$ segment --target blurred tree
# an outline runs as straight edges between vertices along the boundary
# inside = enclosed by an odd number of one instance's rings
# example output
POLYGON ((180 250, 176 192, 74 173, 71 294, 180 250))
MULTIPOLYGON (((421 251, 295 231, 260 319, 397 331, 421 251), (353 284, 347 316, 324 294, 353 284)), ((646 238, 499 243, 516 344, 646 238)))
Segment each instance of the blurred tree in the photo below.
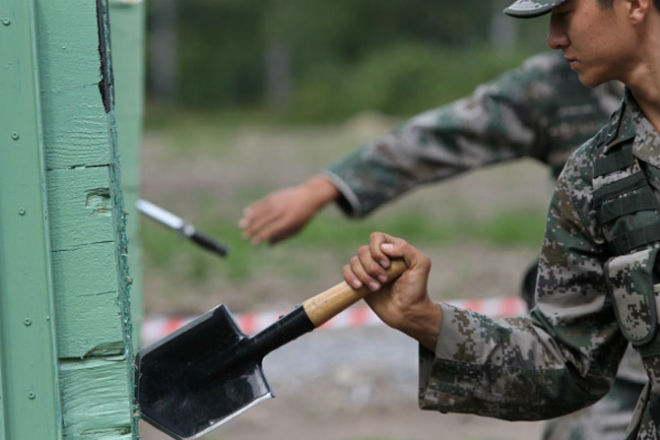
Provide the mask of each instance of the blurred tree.
POLYGON ((490 42, 493 47, 500 49, 510 49, 516 45, 518 38, 518 30, 519 20, 513 19, 503 14, 502 10, 510 4, 511 0, 492 0, 492 12, 490 30, 490 42))
POLYGON ((151 86, 152 96, 160 101, 174 101, 176 92, 177 54, 178 41, 177 32, 177 0, 159 0, 150 4, 152 5, 150 17, 151 29, 149 67, 149 81, 151 86))
POLYGON ((264 80, 263 61, 265 52, 262 21, 263 2, 256 0, 186 0, 178 9, 180 49, 178 53, 178 100, 180 104, 207 108, 211 107, 220 108, 262 104, 264 92, 264 80))
MULTIPOLYGON (((153 70, 149 87, 150 92, 174 96, 172 68, 162 59, 164 53, 177 62, 175 89, 179 104, 204 108, 267 108, 279 114, 295 112, 291 105, 317 100, 317 117, 322 119, 344 117, 360 105, 380 111, 402 112, 398 104, 403 96, 410 104, 423 102, 424 90, 444 64, 433 52, 446 56, 490 44, 511 50, 516 40, 516 32, 509 20, 501 14, 502 0, 463 0, 459 2, 447 0, 282 0, 187 0, 179 3, 176 24, 162 17, 176 0, 158 0, 150 3, 150 21, 151 55, 155 59, 151 64, 153 70), (347 95, 347 89, 337 90, 339 86, 352 89, 350 106, 344 98, 321 102, 330 94, 347 95), (168 23, 169 33, 162 30, 164 21, 168 23), (373 91, 371 95, 361 92, 362 88, 373 91), (171 38, 175 31, 179 47, 171 38), (375 90, 374 83, 380 84, 382 90, 375 90), (388 60, 390 55, 396 58, 392 64, 388 60), (349 83, 347 76, 358 82, 349 83)), ((492 70, 493 57, 485 57, 482 65, 470 58, 470 69, 492 70)))
POLYGON ((293 11, 291 3, 280 0, 271 0, 264 3, 266 10, 264 17, 264 34, 266 39, 265 72, 266 82, 265 86, 266 100, 270 111, 277 114, 281 114, 287 111, 291 97, 292 71, 291 44, 284 36, 285 25, 290 21, 288 17, 293 11))

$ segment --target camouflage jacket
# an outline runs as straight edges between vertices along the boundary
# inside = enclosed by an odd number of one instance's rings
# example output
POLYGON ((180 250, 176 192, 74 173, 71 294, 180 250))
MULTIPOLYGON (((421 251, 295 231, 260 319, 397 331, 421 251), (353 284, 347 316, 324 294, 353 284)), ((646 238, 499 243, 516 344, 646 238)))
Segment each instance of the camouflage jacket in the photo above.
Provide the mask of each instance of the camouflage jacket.
MULTIPOLYGON (((503 74, 492 82, 482 85, 470 96, 454 103, 419 115, 395 130, 358 149, 330 166, 326 172, 342 195, 338 203, 347 215, 362 217, 389 201, 420 185, 437 182, 455 175, 491 164, 527 157, 532 157, 548 165, 556 179, 570 154, 600 129, 617 108, 623 95, 623 88, 613 82, 594 89, 585 88, 558 51, 533 56, 516 69, 503 74)), ((619 378, 641 383, 645 376, 639 357, 632 352, 625 357, 619 372, 619 378)))
MULTIPOLYGON (((435 353, 420 350, 420 407, 442 411, 466 412, 512 420, 528 420, 552 418, 594 403, 608 391, 629 340, 634 343, 642 355, 648 379, 632 420, 629 439, 660 439, 660 333, 657 329, 660 303, 657 275, 660 264, 656 258, 659 241, 624 256, 612 251, 613 232, 619 220, 612 225, 600 223, 596 205, 594 163, 598 155, 622 145, 631 145, 634 163, 654 197, 660 201, 660 136, 646 120, 630 95, 626 95, 625 102, 606 127, 571 156, 559 178, 549 210, 536 290, 537 305, 528 317, 493 320, 475 313, 443 304, 443 322, 435 353)), ((625 216, 623 222, 634 222, 658 214, 658 209, 641 212, 640 217, 625 216)), ((611 179, 621 177, 617 170, 611 179)))
POLYGON ((547 53, 531 57, 521 67, 503 74, 493 81, 477 88, 473 95, 449 105, 420 114, 393 131, 356 150, 330 166, 325 172, 342 194, 339 204, 348 215, 361 217, 409 190, 421 185, 442 180, 466 171, 492 164, 524 157, 533 157, 550 166, 555 178, 559 174, 568 156, 602 127, 619 104, 623 93, 622 87, 612 82, 594 89, 584 87, 559 53, 547 53))

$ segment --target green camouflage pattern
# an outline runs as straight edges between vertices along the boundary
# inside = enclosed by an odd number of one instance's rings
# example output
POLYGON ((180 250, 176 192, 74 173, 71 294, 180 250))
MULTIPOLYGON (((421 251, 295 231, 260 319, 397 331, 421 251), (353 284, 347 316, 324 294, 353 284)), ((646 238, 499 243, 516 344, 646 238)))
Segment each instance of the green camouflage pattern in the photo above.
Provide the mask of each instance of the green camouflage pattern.
POLYGON ((521 18, 530 18, 539 16, 551 11, 555 7, 565 2, 565 0, 517 0, 504 10, 503 12, 508 15, 521 18))
POLYGON ((621 101, 623 90, 619 84, 611 83, 592 89, 584 87, 559 52, 541 54, 531 57, 520 66, 477 88, 471 96, 451 104, 421 114, 404 123, 397 129, 361 147, 330 166, 325 172, 342 194, 340 205, 348 216, 362 217, 410 190, 425 184, 436 183, 464 172, 489 165, 526 157, 534 158, 549 166, 556 179, 569 155, 603 126, 621 101))
POLYGON ((630 341, 636 344, 642 344, 650 342, 656 332, 657 322, 654 290, 648 287, 653 285, 653 270, 658 248, 643 249, 632 254, 615 257, 607 262, 608 281, 623 334, 630 341))
POLYGON ((541 440, 621 440, 625 438, 625 433, 633 417, 635 405, 643 388, 639 383, 617 380, 611 390, 601 399, 593 405, 584 409, 551 421, 545 424, 541 440))
MULTIPOLYGON (((545 236, 539 263, 536 293, 537 302, 529 317, 509 318, 498 320, 443 304, 443 321, 435 353, 420 348, 420 407, 447 412, 466 412, 512 420, 532 420, 553 418, 593 404, 608 392, 629 341, 624 336, 621 328, 632 327, 632 319, 647 319, 641 315, 643 306, 636 302, 634 312, 620 309, 608 289, 608 281, 632 289, 655 292, 652 277, 623 281, 624 276, 637 277, 636 268, 659 265, 651 259, 657 243, 649 247, 654 250, 646 253, 636 252, 639 264, 631 263, 607 273, 605 264, 616 255, 611 251, 594 207, 594 162, 605 143, 609 146, 633 142, 633 155, 648 169, 656 166, 646 161, 660 146, 660 136, 643 125, 644 117, 631 96, 627 93, 625 102, 606 127, 571 156, 560 176, 549 208, 545 236), (612 281, 608 275, 621 279, 612 281)), ((653 339, 636 347, 642 355, 648 383, 638 402, 630 425, 628 439, 659 439, 660 432, 660 338, 655 330, 653 339)), ((658 297, 654 295, 655 304, 646 306, 658 308, 658 297)))

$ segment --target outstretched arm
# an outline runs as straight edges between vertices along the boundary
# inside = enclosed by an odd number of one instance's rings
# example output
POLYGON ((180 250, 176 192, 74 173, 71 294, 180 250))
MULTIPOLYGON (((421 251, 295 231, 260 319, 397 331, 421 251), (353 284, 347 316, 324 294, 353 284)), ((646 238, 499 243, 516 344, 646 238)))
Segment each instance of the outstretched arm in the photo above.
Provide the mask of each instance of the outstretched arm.
POLYGON ((317 175, 303 184, 274 192, 249 206, 240 222, 245 237, 257 243, 265 241, 276 242, 295 234, 326 204, 336 201, 345 214, 354 217, 363 217, 384 204, 419 186, 442 181, 458 174, 496 163, 524 157, 534 157, 548 164, 555 170, 560 170, 568 154, 597 130, 607 118, 611 111, 604 111, 595 94, 580 84, 575 74, 561 58, 560 53, 538 55, 531 58, 519 68, 506 72, 492 81, 477 88, 473 94, 456 102, 431 110, 414 117, 396 129, 377 138, 340 159, 325 170, 323 175, 317 175), (571 119, 577 113, 581 117, 571 119))
POLYGON ((377 138, 340 159, 325 170, 324 174, 316 175, 299 185, 275 191, 248 206, 239 222, 244 237, 256 244, 266 241, 274 244, 295 234, 328 203, 335 201, 346 214, 353 217, 362 217, 383 204, 422 184, 439 181, 468 170, 504 160, 509 160, 529 154, 528 148, 536 138, 532 129, 519 119, 531 116, 512 96, 511 84, 515 83, 518 91, 521 82, 512 78, 518 76, 531 77, 525 70, 508 73, 487 85, 482 86, 470 97, 416 116, 398 128, 377 138))

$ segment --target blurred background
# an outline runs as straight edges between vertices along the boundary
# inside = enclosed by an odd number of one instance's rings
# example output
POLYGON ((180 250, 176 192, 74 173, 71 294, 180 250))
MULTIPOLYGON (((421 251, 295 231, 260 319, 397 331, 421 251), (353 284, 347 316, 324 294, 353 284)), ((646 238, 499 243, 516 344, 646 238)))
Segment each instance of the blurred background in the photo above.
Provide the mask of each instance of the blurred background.
MULTIPOLYGON (((420 112, 448 103, 471 92, 477 85, 518 64, 529 55, 545 50, 546 19, 514 20, 500 13, 510 2, 499 0, 155 0, 147 2, 146 101, 140 175, 141 196, 188 220, 231 249, 226 259, 210 254, 149 219, 141 218, 140 235, 144 251, 143 278, 145 317, 192 317, 224 302, 235 313, 283 310, 341 281, 341 268, 375 229, 402 236, 432 256, 431 295, 438 299, 464 299, 517 296, 523 273, 540 248, 551 184, 546 170, 530 160, 493 167, 412 193, 363 220, 346 220, 334 206, 326 209, 297 236, 276 246, 254 246, 242 239, 237 223, 245 206, 272 191, 300 183, 349 151, 420 112)), ((417 344, 383 327, 317 331, 268 356, 264 367, 277 398, 259 406, 204 438, 215 439, 289 438, 403 440, 440 438, 451 439, 538 439, 540 424, 508 423, 470 416, 430 414, 417 409, 417 344)), ((142 437, 149 440, 168 438, 143 424, 142 437)))

